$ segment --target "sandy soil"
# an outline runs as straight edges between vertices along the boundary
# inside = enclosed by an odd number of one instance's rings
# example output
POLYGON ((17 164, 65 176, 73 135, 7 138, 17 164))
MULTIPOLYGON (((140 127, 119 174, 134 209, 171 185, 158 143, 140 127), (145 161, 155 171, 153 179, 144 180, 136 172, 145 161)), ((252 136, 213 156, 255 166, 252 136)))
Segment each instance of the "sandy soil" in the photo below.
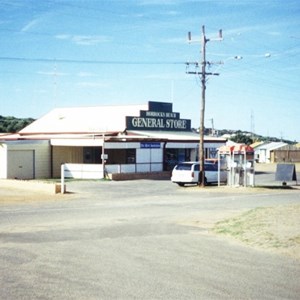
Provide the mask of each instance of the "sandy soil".
POLYGON ((9 180, 0 180, 0 204, 19 203, 26 203, 36 201, 51 200, 60 199, 63 195, 55 193, 55 188, 53 183, 48 183, 36 181, 29 182, 31 181, 9 180))

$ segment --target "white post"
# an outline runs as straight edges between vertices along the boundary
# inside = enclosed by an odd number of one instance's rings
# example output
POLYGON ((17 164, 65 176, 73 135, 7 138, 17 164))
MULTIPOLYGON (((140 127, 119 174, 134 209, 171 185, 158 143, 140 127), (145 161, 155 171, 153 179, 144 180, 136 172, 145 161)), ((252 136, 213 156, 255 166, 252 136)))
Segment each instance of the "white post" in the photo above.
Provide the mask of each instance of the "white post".
POLYGON ((103 141, 102 150, 102 156, 101 154, 102 163, 103 179, 105 179, 105 135, 103 132, 102 137, 103 141))
POLYGON ((255 185, 255 164, 254 153, 253 155, 253 170, 252 177, 253 175, 252 183, 253 188, 255 185))
POLYGON ((65 168, 64 164, 61 164, 61 193, 64 194, 64 175, 65 177, 64 173, 64 168, 65 170, 64 166, 65 168))
POLYGON ((245 149, 244 154, 244 187, 247 187, 248 183, 247 178, 247 152, 245 149))
POLYGON ((218 187, 220 187, 220 166, 221 162, 220 151, 218 151, 218 187))

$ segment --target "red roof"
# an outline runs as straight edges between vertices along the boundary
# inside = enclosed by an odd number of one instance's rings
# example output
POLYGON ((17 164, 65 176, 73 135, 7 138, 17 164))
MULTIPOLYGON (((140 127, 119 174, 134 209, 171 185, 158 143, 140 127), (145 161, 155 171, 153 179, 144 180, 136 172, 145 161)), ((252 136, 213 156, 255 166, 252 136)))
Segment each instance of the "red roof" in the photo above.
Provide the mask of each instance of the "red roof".
POLYGON ((250 146, 243 144, 238 144, 234 146, 223 146, 219 148, 219 152, 220 154, 233 153, 233 152, 236 153, 253 153, 254 151, 254 149, 250 146))

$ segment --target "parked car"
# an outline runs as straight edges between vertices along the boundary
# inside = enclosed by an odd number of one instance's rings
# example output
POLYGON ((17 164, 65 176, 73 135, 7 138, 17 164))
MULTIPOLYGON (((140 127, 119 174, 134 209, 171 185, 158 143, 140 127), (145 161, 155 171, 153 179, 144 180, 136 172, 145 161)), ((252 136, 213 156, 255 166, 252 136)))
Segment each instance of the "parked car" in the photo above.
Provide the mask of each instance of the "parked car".
MULTIPOLYGON (((201 181, 200 174, 200 166, 199 162, 182 162, 175 166, 172 173, 171 181, 178 184, 179 186, 183 186, 186 184, 197 184, 201 181)), ((216 162, 215 164, 209 163, 204 163, 205 175, 205 185, 213 183, 218 183, 218 165, 216 162)), ((220 170, 220 182, 225 183, 227 182, 227 172, 224 170, 220 170)))

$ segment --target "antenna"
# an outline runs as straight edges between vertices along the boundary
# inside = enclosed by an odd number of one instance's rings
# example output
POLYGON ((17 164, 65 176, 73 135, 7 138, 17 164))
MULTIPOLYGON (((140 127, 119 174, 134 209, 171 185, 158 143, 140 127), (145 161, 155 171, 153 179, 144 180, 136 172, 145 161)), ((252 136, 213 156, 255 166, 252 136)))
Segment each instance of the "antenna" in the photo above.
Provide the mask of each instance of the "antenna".
POLYGON ((252 109, 251 112, 251 137, 254 142, 255 127, 254 118, 254 114, 252 109))
POLYGON ((223 39, 222 33, 222 29, 220 29, 219 32, 219 38, 222 39, 223 39))
POLYGON ((54 83, 53 81, 54 87, 53 103, 54 108, 56 107, 57 103, 57 68, 56 61, 55 59, 54 66, 54 75, 53 73, 54 79, 54 83))

